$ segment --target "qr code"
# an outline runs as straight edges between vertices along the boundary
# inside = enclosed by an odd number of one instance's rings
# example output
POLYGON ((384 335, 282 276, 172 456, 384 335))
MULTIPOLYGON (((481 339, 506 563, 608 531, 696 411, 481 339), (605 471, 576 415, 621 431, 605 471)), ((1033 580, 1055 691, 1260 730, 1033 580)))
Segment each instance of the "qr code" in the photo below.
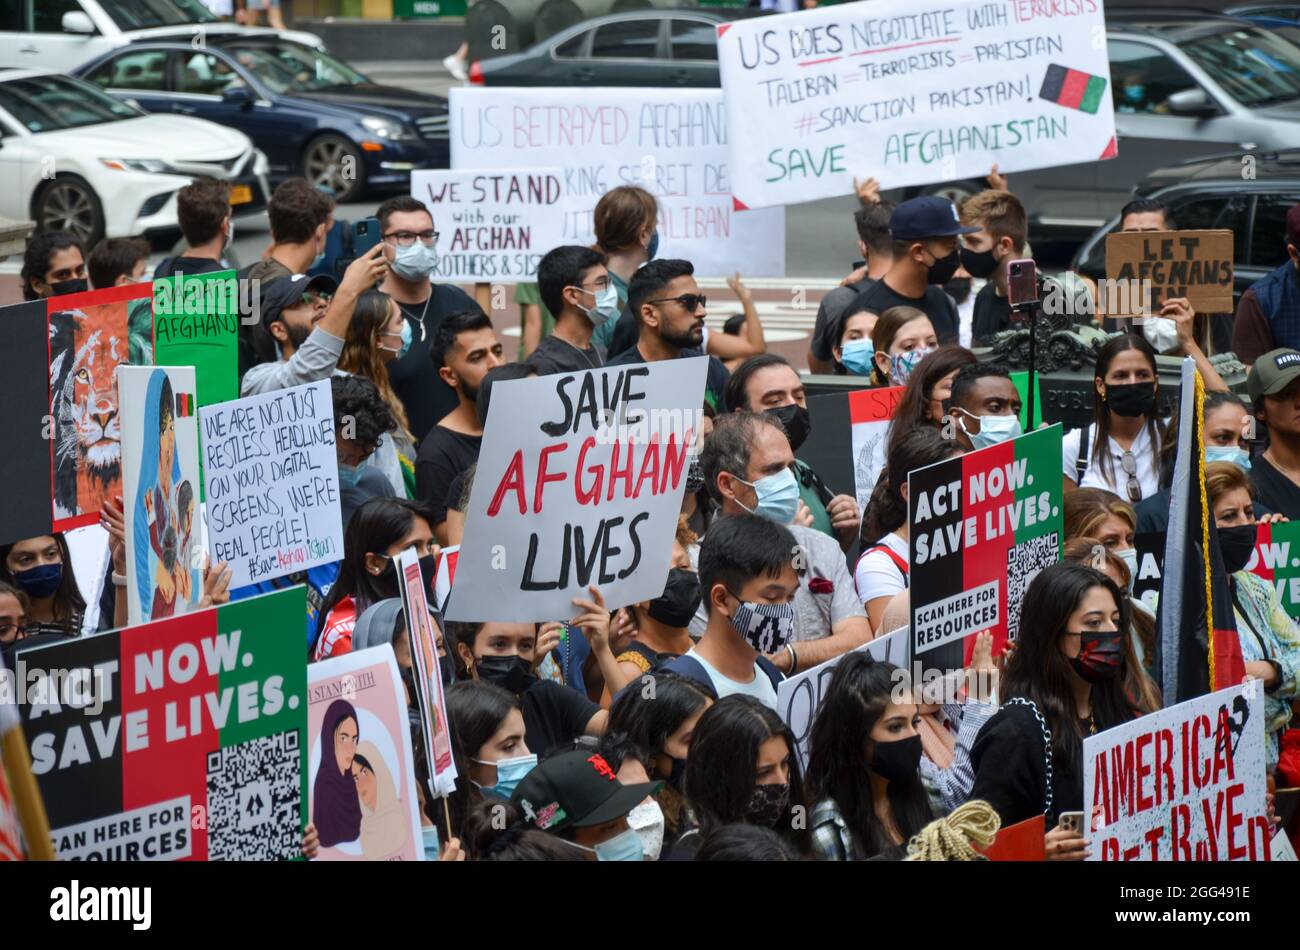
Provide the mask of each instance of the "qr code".
POLYGON ((301 756, 298 730, 290 730, 209 752, 207 756, 208 848, 209 860, 269 861, 295 858, 301 854, 301 756))
POLYGON ((1041 570, 1059 561, 1060 553, 1060 540, 1057 531, 1025 541, 1007 550, 1007 637, 1012 640, 1018 637, 1021 608, 1025 593, 1031 581, 1041 570))

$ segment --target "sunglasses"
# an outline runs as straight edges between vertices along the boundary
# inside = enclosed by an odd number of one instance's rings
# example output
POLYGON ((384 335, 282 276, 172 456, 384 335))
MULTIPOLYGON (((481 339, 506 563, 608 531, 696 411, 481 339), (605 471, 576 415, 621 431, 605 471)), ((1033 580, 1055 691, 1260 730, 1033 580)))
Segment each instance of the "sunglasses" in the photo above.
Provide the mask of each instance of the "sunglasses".
POLYGON ((1142 501, 1142 490, 1137 477, 1137 463, 1135 455, 1131 450, 1126 450, 1121 457, 1121 468, 1127 477, 1127 491, 1130 501, 1135 503, 1142 501))
POLYGON ((653 304, 657 303, 674 302, 678 303, 688 312, 693 313, 700 307, 706 307, 707 295, 686 293, 672 298, 659 298, 646 301, 653 304))

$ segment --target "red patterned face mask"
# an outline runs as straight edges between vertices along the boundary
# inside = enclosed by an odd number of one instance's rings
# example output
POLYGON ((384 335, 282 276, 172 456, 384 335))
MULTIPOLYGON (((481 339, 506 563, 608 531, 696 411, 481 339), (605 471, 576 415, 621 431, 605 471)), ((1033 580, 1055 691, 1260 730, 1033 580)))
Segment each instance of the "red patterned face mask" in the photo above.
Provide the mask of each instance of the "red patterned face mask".
POLYGON ((1081 651, 1077 656, 1070 658, 1071 665, 1079 676, 1089 683, 1095 683, 1113 678, 1120 670, 1122 650, 1121 632, 1096 633, 1088 632, 1080 634, 1081 651))

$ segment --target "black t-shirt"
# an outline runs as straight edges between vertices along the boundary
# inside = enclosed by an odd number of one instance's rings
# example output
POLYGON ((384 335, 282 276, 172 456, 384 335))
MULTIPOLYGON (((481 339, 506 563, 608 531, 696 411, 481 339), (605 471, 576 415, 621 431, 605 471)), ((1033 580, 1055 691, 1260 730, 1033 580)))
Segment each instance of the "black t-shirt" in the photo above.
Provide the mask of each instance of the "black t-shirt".
POLYGON ((574 688, 562 685, 551 680, 539 680, 524 692, 522 698, 522 713, 525 723, 525 740, 530 752, 543 757, 551 750, 563 745, 571 744, 574 739, 583 734, 590 720, 601 708, 574 688))
POLYGON ((1261 455, 1252 459, 1251 480, 1255 489, 1257 502, 1272 512, 1281 514, 1291 520, 1300 520, 1300 487, 1279 471, 1261 455))
POLYGON ((828 362, 833 359, 833 348, 838 342, 837 336, 841 318, 848 312, 848 308, 860 294, 876 282, 871 279, 866 279, 860 282, 834 288, 826 293, 820 302, 810 343, 810 350, 817 359, 828 362))
POLYGON ((388 364, 390 380, 406 411, 412 435, 418 442, 444 417, 458 405, 458 395, 440 379, 432 365, 430 352, 438 328, 446 315, 453 312, 480 309, 477 303, 456 286, 443 284, 432 284, 432 297, 426 302, 399 305, 412 331, 412 345, 404 356, 388 364))
POLYGON ((415 466, 417 497, 435 510, 436 524, 445 519, 448 493, 453 480, 477 461, 483 437, 464 434, 437 424, 420 444, 415 466))
POLYGON ((971 338, 974 345, 978 345, 993 335, 1009 328, 1011 324, 1012 311, 1008 298, 997 294, 994 282, 990 279, 976 296, 973 307, 972 330, 971 338))
POLYGON ((166 258, 155 268, 154 279, 166 278, 181 274, 189 276, 211 273, 231 269, 229 264, 207 258, 194 258, 183 256, 166 258))
POLYGON ((625 307, 617 320, 606 356, 608 360, 619 355, 636 346, 639 340, 639 321, 635 319, 630 309, 625 307))
POLYGON ((926 313, 933 325, 939 344, 957 343, 959 339, 959 318, 956 305, 939 286, 927 286, 924 295, 918 298, 909 297, 896 293, 882 278, 860 293, 844 312, 857 312, 865 309, 880 315, 892 307, 901 306, 913 307, 926 313))
MULTIPOLYGON (((724 396, 727 383, 730 377, 730 373, 719 359, 713 356, 708 356, 708 365, 706 377, 705 399, 716 412, 728 412, 724 396)), ((647 361, 636 346, 608 362, 610 366, 643 364, 647 361)), ((700 349, 681 350, 678 358, 692 358, 704 355, 700 349)))
POLYGON ((583 371, 602 367, 605 363, 605 354, 598 344, 592 343, 585 349, 579 349, 574 345, 552 334, 543 340, 527 359, 528 363, 536 367, 539 376, 583 371))

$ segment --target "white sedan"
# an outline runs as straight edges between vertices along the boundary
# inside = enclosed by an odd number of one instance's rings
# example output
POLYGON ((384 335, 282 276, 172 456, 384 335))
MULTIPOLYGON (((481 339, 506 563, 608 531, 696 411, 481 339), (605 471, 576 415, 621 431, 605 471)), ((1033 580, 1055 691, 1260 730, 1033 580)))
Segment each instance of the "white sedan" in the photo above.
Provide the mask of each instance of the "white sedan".
POLYGON ((176 191, 203 175, 229 181, 235 216, 262 211, 269 197, 267 160, 244 133, 193 117, 144 113, 133 105, 111 98, 92 85, 64 75, 36 70, 0 70, 0 215, 35 221, 39 230, 68 230, 90 247, 101 238, 134 235, 177 227, 176 191))

